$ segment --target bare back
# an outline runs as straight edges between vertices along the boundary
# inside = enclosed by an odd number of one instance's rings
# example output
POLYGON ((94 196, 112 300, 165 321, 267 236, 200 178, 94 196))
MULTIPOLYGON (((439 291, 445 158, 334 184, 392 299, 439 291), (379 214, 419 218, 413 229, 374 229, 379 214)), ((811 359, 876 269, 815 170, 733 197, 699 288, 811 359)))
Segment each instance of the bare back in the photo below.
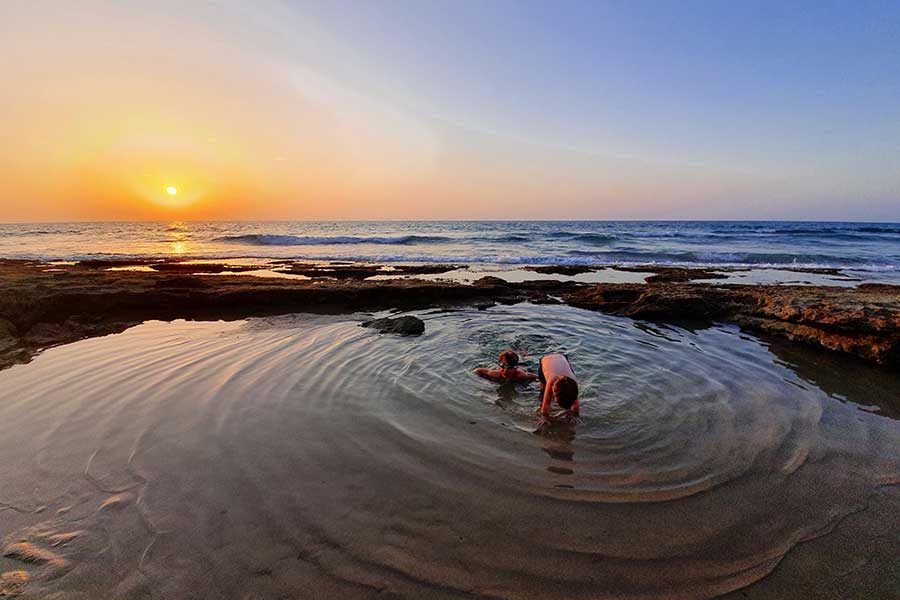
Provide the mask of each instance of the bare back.
MULTIPOLYGON (((575 375, 569 362, 565 355, 561 353, 554 353, 545 355, 540 359, 539 366, 539 378, 541 382, 541 412, 545 414, 549 412, 552 402, 552 392, 551 385, 547 385, 556 378, 561 376, 568 377, 575 380, 575 375)), ((578 402, 576 401, 572 408, 573 412, 578 412, 578 402)))
POLYGON ((540 367, 545 379, 549 381, 558 376, 567 376, 574 379, 575 375, 567 358, 562 353, 545 354, 540 360, 540 367))

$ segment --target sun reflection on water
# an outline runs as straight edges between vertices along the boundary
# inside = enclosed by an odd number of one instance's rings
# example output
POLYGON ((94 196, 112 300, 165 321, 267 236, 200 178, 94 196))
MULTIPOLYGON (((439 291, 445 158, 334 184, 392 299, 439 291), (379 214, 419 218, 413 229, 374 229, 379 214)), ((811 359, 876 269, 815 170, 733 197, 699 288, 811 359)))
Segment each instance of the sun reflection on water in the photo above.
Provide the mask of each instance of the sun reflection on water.
POLYGON ((169 233, 170 243, 169 254, 176 255, 183 255, 187 253, 188 249, 187 239, 189 234, 187 230, 187 224, 183 221, 173 221, 166 226, 169 233))

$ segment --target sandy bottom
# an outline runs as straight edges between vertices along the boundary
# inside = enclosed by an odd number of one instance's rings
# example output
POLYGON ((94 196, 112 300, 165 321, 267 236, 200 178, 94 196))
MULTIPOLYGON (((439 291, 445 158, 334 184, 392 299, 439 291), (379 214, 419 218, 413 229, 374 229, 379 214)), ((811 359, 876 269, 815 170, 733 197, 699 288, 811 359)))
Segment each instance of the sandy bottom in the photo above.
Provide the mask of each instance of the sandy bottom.
POLYGON ((428 326, 421 338, 382 336, 357 326, 367 315, 320 317, 300 315, 232 322, 149 322, 120 334, 50 349, 30 363, 0 372, 0 501, 0 592, 28 598, 631 598, 898 598, 900 580, 900 422, 896 421, 900 378, 892 373, 790 346, 769 346, 728 326, 695 330, 651 325, 566 307, 521 305, 478 310, 418 312, 428 326), (470 374, 472 367, 488 364, 507 345, 527 352, 530 367, 544 351, 565 351, 582 381, 583 413, 579 423, 536 428, 537 387, 499 388, 470 374))

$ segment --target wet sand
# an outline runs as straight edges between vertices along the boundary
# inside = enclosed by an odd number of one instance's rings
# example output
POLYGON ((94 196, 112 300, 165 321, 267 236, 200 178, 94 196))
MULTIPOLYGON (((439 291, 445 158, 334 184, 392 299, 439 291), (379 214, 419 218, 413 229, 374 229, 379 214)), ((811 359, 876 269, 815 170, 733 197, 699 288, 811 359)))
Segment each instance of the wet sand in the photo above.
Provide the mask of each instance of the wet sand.
POLYGON ((895 420, 900 383, 895 374, 861 364, 837 374, 822 354, 791 345, 788 355, 728 325, 695 330, 639 322, 570 307, 526 305, 418 312, 427 329, 420 337, 385 336, 358 326, 373 314, 341 316, 290 315, 226 322, 149 322, 119 334, 49 349, 31 363, 0 371, 0 481, 0 533, 5 549, 0 572, 24 573, 28 581, 9 579, 29 598, 705 598, 894 598, 900 585, 900 422, 895 420), (489 364, 499 348, 511 345, 527 351, 530 367, 539 351, 565 350, 582 380, 583 412, 580 423, 535 431, 536 387, 500 388, 471 375, 472 366, 489 364))

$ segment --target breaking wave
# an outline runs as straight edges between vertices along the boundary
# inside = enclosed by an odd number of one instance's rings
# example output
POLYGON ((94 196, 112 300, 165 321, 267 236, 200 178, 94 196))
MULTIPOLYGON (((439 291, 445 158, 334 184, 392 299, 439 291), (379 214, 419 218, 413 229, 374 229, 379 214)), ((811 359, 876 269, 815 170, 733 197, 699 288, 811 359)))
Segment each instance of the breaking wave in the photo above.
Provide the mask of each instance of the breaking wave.
POLYGON ((449 243, 452 239, 441 236, 426 236, 412 235, 379 237, 341 236, 305 236, 262 234, 247 234, 243 235, 232 235, 218 237, 213 241, 238 244, 265 246, 323 245, 351 245, 364 244, 397 245, 428 244, 449 243))

